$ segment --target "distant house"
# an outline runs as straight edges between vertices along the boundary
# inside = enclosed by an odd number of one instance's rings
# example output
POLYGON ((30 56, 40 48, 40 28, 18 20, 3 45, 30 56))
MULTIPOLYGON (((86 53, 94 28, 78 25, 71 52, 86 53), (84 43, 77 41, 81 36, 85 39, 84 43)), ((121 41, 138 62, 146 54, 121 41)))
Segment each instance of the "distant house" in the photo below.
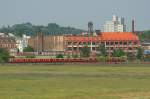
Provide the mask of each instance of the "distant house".
POLYGON ((28 46, 28 39, 30 39, 30 36, 25 35, 24 34, 22 38, 16 38, 17 46, 17 47, 19 51, 19 52, 23 52, 23 49, 28 46))
POLYGON ((143 53, 145 56, 150 55, 150 42, 146 41, 144 42, 142 42, 141 45, 144 50, 144 53, 143 53))
POLYGON ((150 42, 142 42, 141 45, 142 46, 144 50, 150 50, 150 42))
POLYGON ((11 37, 7 35, 4 33, 0 33, 0 48, 8 49, 7 50, 11 53, 9 54, 14 55, 16 52, 16 47, 17 49, 16 42, 16 41, 14 37, 11 37))

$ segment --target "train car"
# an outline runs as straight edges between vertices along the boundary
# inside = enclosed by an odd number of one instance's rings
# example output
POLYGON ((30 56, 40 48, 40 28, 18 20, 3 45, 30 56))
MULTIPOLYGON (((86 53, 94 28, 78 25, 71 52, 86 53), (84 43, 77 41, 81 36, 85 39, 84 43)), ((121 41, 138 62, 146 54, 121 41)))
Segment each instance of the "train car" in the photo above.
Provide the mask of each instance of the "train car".
POLYGON ((97 62, 97 60, 96 59, 88 58, 84 59, 86 58, 63 58, 65 59, 57 58, 47 59, 43 59, 29 58, 11 58, 9 62, 12 63, 84 63, 93 62, 97 62))

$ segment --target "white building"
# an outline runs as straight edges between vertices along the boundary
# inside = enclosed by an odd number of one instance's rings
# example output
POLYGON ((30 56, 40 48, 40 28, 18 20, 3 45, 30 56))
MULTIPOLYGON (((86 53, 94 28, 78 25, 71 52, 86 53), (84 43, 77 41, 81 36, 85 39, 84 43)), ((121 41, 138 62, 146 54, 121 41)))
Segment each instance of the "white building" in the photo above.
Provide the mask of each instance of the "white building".
POLYGON ((19 50, 19 52, 23 52, 23 49, 28 46, 28 38, 29 40, 30 36, 23 35, 23 37, 21 38, 16 38, 17 46, 17 47, 19 50))
POLYGON ((124 23, 124 18, 119 18, 115 15, 113 15, 113 17, 111 21, 106 21, 104 27, 104 32, 125 32, 126 30, 126 25, 124 23))

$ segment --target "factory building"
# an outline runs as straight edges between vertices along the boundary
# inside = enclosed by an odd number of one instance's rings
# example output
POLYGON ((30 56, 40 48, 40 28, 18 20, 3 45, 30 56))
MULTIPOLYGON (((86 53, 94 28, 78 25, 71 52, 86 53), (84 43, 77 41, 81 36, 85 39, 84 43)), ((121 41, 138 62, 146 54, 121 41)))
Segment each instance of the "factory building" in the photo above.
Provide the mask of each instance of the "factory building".
POLYGON ((118 18, 118 16, 114 15, 113 16, 111 21, 106 21, 104 25, 104 32, 125 32, 126 30, 126 26, 124 22, 124 18, 122 17, 123 18, 118 18))

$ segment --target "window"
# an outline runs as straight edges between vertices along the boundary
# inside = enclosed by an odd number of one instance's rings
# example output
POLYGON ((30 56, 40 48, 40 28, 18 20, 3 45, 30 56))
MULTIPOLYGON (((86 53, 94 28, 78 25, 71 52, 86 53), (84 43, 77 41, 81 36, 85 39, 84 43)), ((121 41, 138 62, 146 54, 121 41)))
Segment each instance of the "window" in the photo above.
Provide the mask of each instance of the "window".
POLYGON ((120 42, 120 45, 122 45, 122 42, 120 42))
POLYGON ((96 48, 94 47, 92 47, 92 50, 96 50, 96 48))
POLYGON ((127 45, 127 42, 124 42, 124 45, 127 45))
POLYGON ((130 48, 129 46, 129 50, 132 50, 131 46, 130 48))
POLYGON ((92 41, 92 45, 95 45, 97 43, 93 42, 92 41))
POLYGON ((79 42, 79 45, 82 45, 82 42, 79 42))
POLYGON ((71 45, 71 42, 68 42, 68 45, 71 45))
POLYGON ((130 41, 129 44, 130 45, 133 43, 130 41))
POLYGON ((137 45, 137 42, 134 42, 134 45, 137 45))
POLYGON ((77 47, 73 47, 73 50, 76 51, 77 49, 77 47))
POLYGON ((84 45, 86 45, 86 42, 83 42, 84 45))
POLYGON ((77 43, 78 42, 73 42, 73 45, 76 45, 77 43))
POLYGON ((116 45, 118 45, 118 42, 115 42, 116 45))
POLYGON ((109 45, 109 42, 106 42, 106 45, 109 45))
POLYGON ((115 44, 113 43, 115 42, 111 42, 111 45, 115 44))

